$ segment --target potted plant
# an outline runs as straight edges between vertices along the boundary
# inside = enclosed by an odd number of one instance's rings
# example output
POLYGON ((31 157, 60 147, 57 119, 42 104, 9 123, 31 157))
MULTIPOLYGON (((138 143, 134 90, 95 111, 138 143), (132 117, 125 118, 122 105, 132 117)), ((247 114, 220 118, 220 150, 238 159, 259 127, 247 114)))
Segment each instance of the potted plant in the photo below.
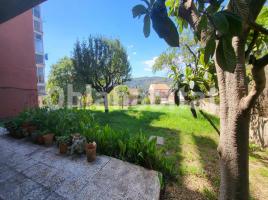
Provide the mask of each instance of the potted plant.
POLYGON ((9 133, 12 137, 20 139, 25 137, 25 135, 23 133, 22 129, 20 129, 16 122, 13 120, 6 122, 4 125, 6 129, 7 129, 9 133))
POLYGON ((51 146, 53 143, 54 138, 54 134, 49 132, 50 131, 45 131, 43 135, 44 144, 47 146, 51 146))
POLYGON ((79 154, 83 154, 85 150, 85 146, 87 142, 85 137, 80 135, 81 134, 78 133, 71 135, 72 141, 71 140, 71 145, 69 149, 70 149, 70 155, 73 155, 75 153, 79 154))
POLYGON ((44 140, 43 135, 45 133, 41 132, 43 131, 38 130, 34 131, 31 135, 31 138, 33 142, 41 145, 44 144, 44 140))
POLYGON ((90 143, 87 143, 85 147, 86 154, 87 156, 87 160, 88 162, 92 162, 95 161, 96 157, 96 152, 97 144, 94 142, 90 143))
POLYGON ((22 129, 23 129, 27 132, 29 136, 35 131, 37 130, 37 127, 31 123, 30 122, 26 122, 22 124, 22 129))
POLYGON ((71 140, 70 136, 66 135, 62 136, 57 137, 57 141, 59 145, 59 150, 60 154, 66 154, 68 150, 68 148, 71 142, 71 140))

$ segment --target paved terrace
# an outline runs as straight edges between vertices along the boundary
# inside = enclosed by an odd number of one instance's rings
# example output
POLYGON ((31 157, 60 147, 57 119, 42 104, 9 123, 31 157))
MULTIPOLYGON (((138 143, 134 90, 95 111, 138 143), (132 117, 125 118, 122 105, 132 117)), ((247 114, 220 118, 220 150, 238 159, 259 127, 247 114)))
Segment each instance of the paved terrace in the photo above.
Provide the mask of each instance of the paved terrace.
POLYGON ((57 147, 44 147, 33 144, 25 139, 21 140, 17 140, 5 135, 0 135, 0 200, 31 200, 29 199, 38 200, 46 199, 48 200, 74 199, 105 200, 120 200, 124 199, 133 200, 155 200, 159 199, 160 187, 157 172, 147 170, 141 167, 106 156, 99 156, 95 162, 91 163, 87 162, 85 156, 77 157, 65 156, 59 155, 57 147))

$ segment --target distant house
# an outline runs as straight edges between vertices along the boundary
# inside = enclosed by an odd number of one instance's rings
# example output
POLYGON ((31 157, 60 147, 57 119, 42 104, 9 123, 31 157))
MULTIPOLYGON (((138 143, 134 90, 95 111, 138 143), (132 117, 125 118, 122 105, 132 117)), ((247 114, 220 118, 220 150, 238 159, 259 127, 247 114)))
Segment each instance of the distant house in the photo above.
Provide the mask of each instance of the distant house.
POLYGON ((139 90, 136 88, 129 88, 128 103, 128 105, 137 105, 138 103, 139 94, 139 90))
POLYGON ((161 101, 161 104, 174 104, 174 94, 171 90, 169 86, 166 84, 162 84, 158 83, 160 84, 151 84, 149 88, 149 96, 151 104, 154 104, 155 102, 156 97, 160 97, 161 101))

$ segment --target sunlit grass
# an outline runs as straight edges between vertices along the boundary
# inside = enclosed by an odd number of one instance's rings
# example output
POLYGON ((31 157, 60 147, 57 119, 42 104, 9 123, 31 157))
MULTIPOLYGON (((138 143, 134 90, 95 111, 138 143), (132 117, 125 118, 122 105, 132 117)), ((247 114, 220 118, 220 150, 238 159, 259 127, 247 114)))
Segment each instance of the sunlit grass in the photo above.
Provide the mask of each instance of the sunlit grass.
MULTIPOLYGON (((110 113, 106 114, 103 111, 103 106, 94 106, 90 109, 95 113, 95 118, 103 125, 108 124, 113 128, 117 130, 126 130, 134 135, 141 131, 148 137, 152 135, 161 136, 165 138, 165 145, 162 147, 166 155, 173 159, 177 166, 175 170, 178 175, 177 184, 168 184, 172 192, 178 190, 177 194, 171 194, 172 198, 175 195, 177 199, 183 199, 183 192, 187 193, 192 199, 198 198, 207 199, 217 199, 218 190, 220 182, 220 178, 217 152, 216 150, 219 137, 216 132, 206 119, 198 112, 198 119, 194 119, 188 106, 164 106, 160 105, 156 106, 146 105, 148 106, 138 106, 121 109, 117 106, 110 107, 110 113), (194 180, 188 181, 189 177, 194 177, 194 180)), ((251 170, 251 182, 253 195, 260 193, 254 186, 263 184, 267 178, 268 172, 266 165, 263 160, 268 157, 268 152, 260 152, 260 154, 250 154, 250 164, 258 164, 257 168, 251 170)), ((209 115, 213 122, 219 127, 219 118, 209 115)), ((260 150, 254 145, 250 145, 250 152, 259 152, 260 150)), ((169 197, 164 198, 169 199, 169 197)))

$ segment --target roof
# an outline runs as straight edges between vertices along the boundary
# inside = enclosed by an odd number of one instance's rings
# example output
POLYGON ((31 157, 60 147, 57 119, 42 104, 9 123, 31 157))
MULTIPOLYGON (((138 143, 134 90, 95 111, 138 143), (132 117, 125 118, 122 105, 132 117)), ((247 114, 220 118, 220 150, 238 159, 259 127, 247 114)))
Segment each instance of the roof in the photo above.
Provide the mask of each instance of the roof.
POLYGON ((151 90, 170 90, 170 87, 166 84, 151 84, 149 88, 151 90))
POLYGON ((17 16, 39 4, 45 1, 46 0, 1 0, 0 9, 0 24, 5 22, 12 18, 17 16))

